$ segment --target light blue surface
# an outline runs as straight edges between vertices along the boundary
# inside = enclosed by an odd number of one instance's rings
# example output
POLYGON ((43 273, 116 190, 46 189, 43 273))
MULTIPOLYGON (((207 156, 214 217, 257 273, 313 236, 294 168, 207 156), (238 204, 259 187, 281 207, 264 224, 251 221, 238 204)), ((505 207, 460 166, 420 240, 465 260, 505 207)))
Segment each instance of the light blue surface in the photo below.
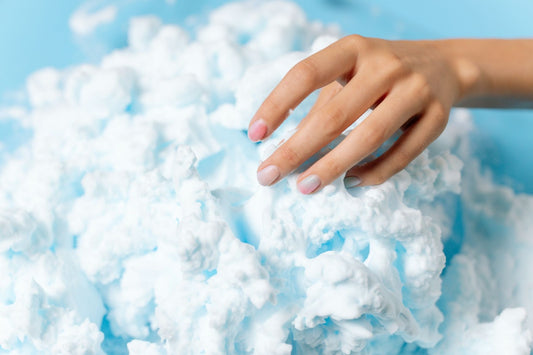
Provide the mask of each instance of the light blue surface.
MULTIPOLYGON (((99 29, 91 37, 81 40, 72 34, 68 26, 68 17, 84 1, 76 0, 57 0, 49 2, 38 0, 0 0, 0 102, 12 101, 13 91, 22 89, 26 78, 32 72, 44 66, 64 67, 81 62, 94 62, 111 49, 125 45, 128 19, 133 15, 156 14, 166 22, 188 23, 184 20, 193 13, 199 20, 209 9, 226 2, 221 0, 177 1, 173 6, 161 0, 154 1, 142 0, 101 1, 97 4, 118 4, 120 9, 116 21, 99 29)), ((422 38, 466 37, 533 37, 531 18, 533 11, 533 2, 529 0, 513 0, 505 3, 497 0, 436 1, 426 2, 409 0, 405 1, 375 0, 297 0, 311 18, 328 23, 338 23, 346 33, 357 33, 368 36, 411 39, 422 38)), ((484 165, 493 168, 497 180, 509 180, 518 191, 533 192, 533 154, 528 154, 533 148, 531 137, 533 133, 533 111, 489 110, 474 110, 474 117, 479 130, 478 143, 479 155, 484 165)), ((11 132, 6 128, 11 125, 3 124, 0 128, 0 139, 5 145, 12 144, 11 132)))

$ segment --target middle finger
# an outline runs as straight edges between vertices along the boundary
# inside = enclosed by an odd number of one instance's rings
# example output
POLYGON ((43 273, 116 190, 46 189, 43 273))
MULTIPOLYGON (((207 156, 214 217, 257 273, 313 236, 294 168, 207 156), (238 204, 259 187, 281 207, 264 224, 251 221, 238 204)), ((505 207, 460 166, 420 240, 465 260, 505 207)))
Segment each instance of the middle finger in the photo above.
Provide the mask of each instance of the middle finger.
POLYGON ((338 136, 359 117, 388 90, 388 80, 375 80, 375 76, 372 72, 362 71, 355 75, 345 87, 327 103, 304 119, 296 133, 280 147, 266 160, 259 166, 257 176, 259 182, 263 185, 270 185, 280 180, 299 166, 338 136))

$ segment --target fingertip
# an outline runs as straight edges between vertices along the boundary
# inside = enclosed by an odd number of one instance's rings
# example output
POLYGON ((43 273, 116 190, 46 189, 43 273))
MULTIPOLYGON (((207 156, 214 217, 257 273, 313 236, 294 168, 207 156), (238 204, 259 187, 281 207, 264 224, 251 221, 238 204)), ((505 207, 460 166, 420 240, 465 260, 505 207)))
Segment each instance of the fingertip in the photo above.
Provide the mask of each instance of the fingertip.
POLYGON ((347 189, 356 187, 360 186, 362 181, 359 177, 355 176, 346 176, 344 179, 344 184, 347 189))
POLYGON ((262 169, 257 172, 257 179, 260 184, 264 186, 269 186, 271 185, 279 179, 281 175, 281 173, 278 167, 274 165, 270 165, 262 169))
POLYGON ((297 186, 299 191, 303 194, 310 194, 318 190, 322 183, 320 179, 317 175, 310 175, 305 178, 299 182, 298 182, 297 186))
POLYGON ((257 142, 265 138, 268 128, 265 121, 262 119, 258 119, 249 127, 248 132, 248 137, 251 141, 256 142, 257 142))

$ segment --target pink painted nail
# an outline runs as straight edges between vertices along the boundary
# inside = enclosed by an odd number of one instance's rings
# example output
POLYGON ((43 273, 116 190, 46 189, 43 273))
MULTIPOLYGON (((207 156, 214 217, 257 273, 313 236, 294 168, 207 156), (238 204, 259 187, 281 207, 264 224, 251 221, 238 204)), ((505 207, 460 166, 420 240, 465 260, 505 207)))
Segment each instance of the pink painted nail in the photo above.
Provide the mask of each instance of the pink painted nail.
POLYGON ((313 192, 318 189, 321 184, 320 178, 316 175, 310 175, 303 180, 299 183, 298 184, 298 188, 301 193, 305 194, 309 194, 313 192))
POLYGON ((278 179, 281 174, 279 169, 278 167, 274 165, 270 165, 257 172, 257 179, 260 184, 264 186, 268 186, 272 184, 276 179, 278 179))
POLYGON ((264 120, 263 119, 259 119, 251 125, 248 131, 248 138, 254 142, 256 142, 264 138, 267 132, 267 126, 264 120))

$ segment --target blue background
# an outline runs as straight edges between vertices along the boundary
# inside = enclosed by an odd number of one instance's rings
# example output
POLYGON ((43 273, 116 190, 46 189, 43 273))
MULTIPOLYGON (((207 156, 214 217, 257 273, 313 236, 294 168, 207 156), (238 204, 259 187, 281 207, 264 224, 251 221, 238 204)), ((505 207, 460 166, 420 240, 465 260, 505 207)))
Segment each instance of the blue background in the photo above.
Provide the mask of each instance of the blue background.
MULTIPOLYGON (((119 8, 117 17, 113 23, 98 28, 95 33, 82 39, 75 36, 70 30, 68 24, 69 16, 85 1, 73 0, 0 0, 0 102, 6 104, 17 100, 16 92, 24 88, 25 78, 33 71, 46 66, 62 68, 82 62, 97 62, 100 57, 114 48, 125 46, 128 20, 132 15, 155 14, 167 22, 189 25, 194 21, 186 21, 192 14, 199 22, 210 9, 226 2, 221 0, 177 0, 175 4, 168 4, 162 0, 139 0, 93 1, 96 5, 116 4, 119 8)), ((392 39, 407 39, 461 37, 533 37, 533 1, 529 0, 471 0, 425 1, 403 0, 297 0, 311 19, 339 24, 346 34, 352 33, 392 39)), ((481 158, 483 165, 492 168, 497 180, 509 183, 518 191, 533 193, 533 135, 533 110, 472 110, 478 130, 475 136, 477 156, 481 158)), ((2 120, 0 124, 0 141, 9 148, 24 134, 13 122, 2 120)))

